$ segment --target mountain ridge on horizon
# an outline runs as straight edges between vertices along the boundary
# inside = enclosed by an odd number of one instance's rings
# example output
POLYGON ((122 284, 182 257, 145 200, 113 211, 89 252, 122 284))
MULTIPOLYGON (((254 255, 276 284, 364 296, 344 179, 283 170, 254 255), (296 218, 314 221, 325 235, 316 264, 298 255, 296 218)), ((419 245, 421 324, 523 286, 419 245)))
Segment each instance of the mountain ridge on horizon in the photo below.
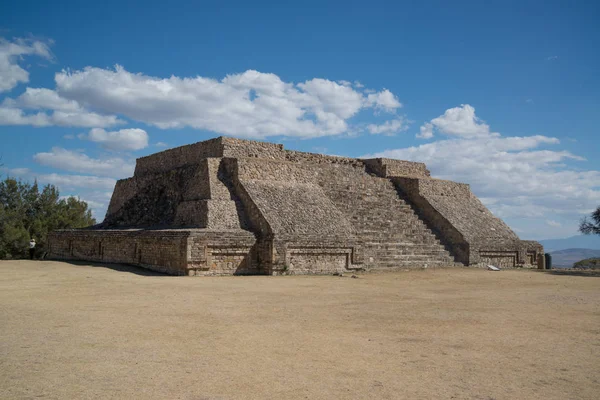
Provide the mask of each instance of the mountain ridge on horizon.
POLYGON ((560 239, 549 239, 537 240, 544 248, 545 252, 551 252, 568 249, 581 249, 600 250, 600 236, 596 235, 578 235, 560 239))

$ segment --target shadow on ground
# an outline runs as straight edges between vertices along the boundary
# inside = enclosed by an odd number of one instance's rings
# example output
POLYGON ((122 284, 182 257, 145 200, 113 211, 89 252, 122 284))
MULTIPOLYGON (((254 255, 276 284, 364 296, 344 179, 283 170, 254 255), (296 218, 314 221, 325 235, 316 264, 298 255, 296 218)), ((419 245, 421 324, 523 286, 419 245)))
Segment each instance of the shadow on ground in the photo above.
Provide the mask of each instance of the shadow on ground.
POLYGON ((600 270, 592 270, 570 269, 552 269, 554 270, 539 271, 548 274, 560 276, 571 276, 592 277, 600 277, 600 270))
POLYGON ((119 264, 115 264, 101 263, 85 261, 62 261, 70 264, 83 267, 104 268, 110 269, 121 272, 126 272, 142 276, 172 276, 167 274, 155 271, 149 270, 144 268, 131 265, 119 264))

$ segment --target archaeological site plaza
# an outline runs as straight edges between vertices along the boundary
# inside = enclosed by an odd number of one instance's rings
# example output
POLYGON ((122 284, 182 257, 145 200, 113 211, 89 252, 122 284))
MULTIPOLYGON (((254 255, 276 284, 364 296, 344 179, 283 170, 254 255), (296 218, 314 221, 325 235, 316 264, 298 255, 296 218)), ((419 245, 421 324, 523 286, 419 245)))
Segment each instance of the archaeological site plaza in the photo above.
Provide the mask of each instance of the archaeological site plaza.
POLYGON ((87 229, 54 231, 49 236, 49 258, 56 259, 130 264, 174 275, 321 274, 361 270, 382 270, 452 266, 493 266, 506 267, 531 266, 543 263, 543 249, 538 242, 521 240, 503 221, 493 215, 471 191, 467 184, 432 178, 425 164, 384 158, 356 159, 285 150, 281 144, 218 137, 213 139, 160 152, 137 160, 134 176, 117 181, 104 222, 87 229))

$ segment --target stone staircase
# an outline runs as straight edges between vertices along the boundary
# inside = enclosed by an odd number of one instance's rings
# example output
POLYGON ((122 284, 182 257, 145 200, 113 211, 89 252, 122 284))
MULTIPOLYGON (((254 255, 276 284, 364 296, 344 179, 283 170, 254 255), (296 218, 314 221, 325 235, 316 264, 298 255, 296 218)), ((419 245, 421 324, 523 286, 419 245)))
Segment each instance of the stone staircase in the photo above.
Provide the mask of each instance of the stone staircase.
POLYGON ((325 188, 330 198, 346 215, 356 231, 356 235, 362 241, 365 267, 386 269, 390 268, 414 268, 455 265, 455 260, 435 235, 418 216, 410 205, 399 196, 393 183, 388 179, 361 173, 354 181, 349 177, 339 184, 325 188))

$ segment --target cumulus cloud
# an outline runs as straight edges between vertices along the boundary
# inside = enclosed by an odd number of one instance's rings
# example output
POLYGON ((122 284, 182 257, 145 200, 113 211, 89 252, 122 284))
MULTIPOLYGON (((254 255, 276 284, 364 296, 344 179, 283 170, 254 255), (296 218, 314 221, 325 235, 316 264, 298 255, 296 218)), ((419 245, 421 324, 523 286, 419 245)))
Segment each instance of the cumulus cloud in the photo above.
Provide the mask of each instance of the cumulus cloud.
POLYGON ((341 134, 351 130, 348 120, 364 110, 371 109, 392 112, 402 106, 396 96, 388 90, 370 93, 357 87, 324 79, 316 78, 299 83, 285 82, 278 75, 251 70, 238 74, 231 74, 220 80, 203 77, 184 78, 178 77, 162 78, 132 73, 117 65, 114 70, 89 67, 78 71, 63 71, 55 75, 57 91, 60 96, 92 109, 108 114, 117 114, 164 129, 189 127, 244 137, 261 138, 278 135, 301 137, 315 137, 341 134))
POLYGON ((46 182, 57 186, 62 189, 72 190, 74 188, 101 189, 113 190, 116 183, 116 180, 110 178, 82 175, 69 175, 52 173, 50 174, 39 174, 34 177, 41 182, 46 182))
POLYGON ((18 64, 22 61, 24 56, 37 56, 47 60, 53 59, 49 47, 49 43, 39 40, 17 38, 12 41, 0 38, 0 93, 11 90, 20 83, 25 83, 29 81, 29 73, 18 64))
POLYGON ((43 88, 26 88, 25 92, 15 99, 7 98, 0 104, 0 125, 29 125, 37 127, 55 126, 76 127, 106 127, 115 125, 123 122, 113 115, 103 115, 83 109, 80 104, 73 100, 65 99, 52 90, 43 88), (36 110, 29 113, 24 110, 36 110))
POLYGON ((415 136, 418 138, 425 139, 429 139, 433 137, 434 136, 433 131, 433 124, 431 123, 426 123, 420 127, 420 133, 415 136))
MULTIPOLYGON (((477 118, 472 107, 462 106, 448 110, 440 117, 432 120, 431 124, 450 137, 418 146, 386 150, 363 157, 384 157, 425 162, 435 177, 470 183, 474 193, 482 198, 495 214, 503 218, 539 218, 542 226, 551 215, 561 214, 575 220, 600 203, 600 171, 585 171, 568 164, 585 162, 584 158, 563 150, 550 148, 560 144, 559 139, 540 135, 520 137, 508 137, 490 133, 490 127, 477 118)), ((423 131, 428 132, 427 125, 423 131)))
POLYGON ((394 94, 385 88, 383 91, 375 93, 369 94, 367 97, 367 104, 374 107, 386 110, 386 111, 391 112, 395 111, 397 109, 402 107, 402 105, 394 94))
POLYGON ((112 194, 112 191, 93 190, 89 190, 85 192, 85 194, 81 195, 81 190, 76 191, 68 192, 60 192, 66 195, 61 198, 75 197, 79 198, 87 203, 92 212, 92 216, 99 222, 103 220, 105 216, 112 194))
POLYGON ((39 164, 45 166, 66 171, 81 173, 88 173, 96 175, 122 178, 127 177, 132 175, 135 167, 134 162, 120 158, 114 157, 99 159, 92 158, 83 153, 72 151, 59 147, 55 147, 49 152, 42 152, 34 155, 34 161, 39 164))
POLYGON ((403 131, 407 129, 405 122, 402 118, 397 118, 399 119, 389 120, 384 123, 379 125, 371 124, 367 125, 367 130, 372 134, 376 134, 393 135, 399 132, 403 131))
POLYGON ((29 180, 35 180, 41 184, 52 184, 58 187, 62 192, 72 190, 86 189, 90 189, 98 191, 113 191, 116 180, 111 178, 98 176, 49 173, 40 173, 33 171, 28 168, 14 168, 7 170, 8 175, 12 177, 21 178, 29 180))
POLYGON ((449 109, 442 115, 421 126, 421 132, 416 137, 426 139, 433 137, 433 133, 434 129, 443 134, 467 138, 490 136, 498 136, 498 134, 490 132, 489 126, 479 119, 475 114, 475 108, 468 104, 464 104, 459 107, 449 109))
POLYGON ((115 116, 110 116, 102 115, 92 112, 80 111, 74 112, 54 111, 49 113, 41 111, 34 113, 27 113, 23 110, 18 108, 6 107, 0 106, 0 125, 28 125, 36 127, 58 126, 69 127, 109 127, 123 122, 115 116))
POLYGON ((108 132, 100 128, 94 128, 87 134, 78 135, 79 138, 89 140, 98 143, 105 149, 118 151, 125 150, 139 150, 148 146, 148 135, 144 130, 136 128, 132 129, 123 129, 116 131, 108 132))
MULTIPOLYGON (((262 138, 279 135, 306 138, 356 133, 360 125, 349 120, 364 111, 395 114, 402 105, 397 96, 387 89, 379 91, 365 88, 360 82, 343 80, 337 81, 315 78, 300 82, 287 82, 274 74, 250 70, 216 79, 202 76, 165 78, 130 72, 118 65, 113 69, 89 67, 74 71, 63 70, 55 75, 55 88, 28 88, 18 97, 5 99, 0 105, 0 125, 29 125, 39 127, 53 126, 105 128, 124 123, 118 116, 122 116, 163 129, 188 127, 241 137, 262 138)), ((0 92, 12 89, 20 82, 28 82, 30 74, 18 64, 24 55, 33 55, 48 59, 52 57, 47 44, 40 41, 17 39, 9 41, 0 38, 0 92)), ((105 147, 115 146, 109 136, 103 143, 105 147)), ((398 124, 390 120, 385 129, 398 124)), ((110 137, 113 132, 106 132, 110 137)))
POLYGON ((53 90, 42 88, 33 88, 27 87, 25 92, 15 99, 7 99, 3 102, 3 106, 8 107, 14 107, 37 110, 42 109, 48 109, 69 112, 77 112, 83 110, 76 101, 62 98, 53 90))

